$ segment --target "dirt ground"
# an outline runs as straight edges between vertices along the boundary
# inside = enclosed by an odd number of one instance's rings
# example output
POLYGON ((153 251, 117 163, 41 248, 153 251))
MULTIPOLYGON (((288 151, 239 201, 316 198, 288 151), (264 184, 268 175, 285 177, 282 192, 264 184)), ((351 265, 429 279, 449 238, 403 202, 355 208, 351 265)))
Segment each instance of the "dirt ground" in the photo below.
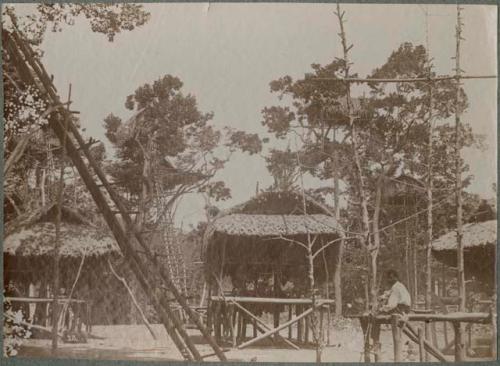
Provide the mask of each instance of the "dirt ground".
MULTIPOLYGON (((181 360, 181 356, 171 341, 162 325, 152 325, 157 337, 155 341, 145 327, 141 325, 117 325, 113 326, 94 326, 92 331, 93 335, 99 338, 90 339, 84 344, 69 344, 61 343, 56 358, 124 360, 148 360, 152 361, 181 360)), ((251 362, 315 362, 315 351, 312 347, 298 350, 293 350, 282 344, 274 344, 270 342, 262 342, 241 350, 233 349, 225 353, 230 361, 251 362)), ((326 362, 362 362, 363 336, 359 326, 352 325, 333 330, 331 334, 330 345, 324 349, 322 360, 326 362)), ((50 340, 31 339, 26 341, 19 353, 19 357, 37 358, 42 357, 52 357, 50 340)), ((381 335, 382 351, 382 362, 393 362, 392 332, 388 329, 382 329, 381 335)), ((202 355, 209 354, 213 352, 196 330, 187 330, 202 355)), ((404 358, 408 361, 418 361, 418 349, 406 343, 404 347, 404 358)), ((206 361, 217 361, 217 357, 209 357, 206 361)), ((286 337, 288 331, 284 330, 281 334, 286 337)))

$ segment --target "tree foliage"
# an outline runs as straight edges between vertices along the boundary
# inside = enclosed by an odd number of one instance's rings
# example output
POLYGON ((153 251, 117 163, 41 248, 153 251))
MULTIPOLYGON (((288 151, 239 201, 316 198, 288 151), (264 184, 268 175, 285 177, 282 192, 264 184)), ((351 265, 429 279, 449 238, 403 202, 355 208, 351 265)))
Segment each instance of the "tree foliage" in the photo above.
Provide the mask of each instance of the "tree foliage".
MULTIPOLYGON (((361 173, 364 178, 363 189, 368 198, 368 209, 373 227, 371 235, 378 236, 382 247, 390 247, 393 241, 383 227, 404 217, 403 211, 389 208, 385 191, 396 184, 394 180, 401 176, 408 176, 415 180, 417 187, 410 194, 416 197, 416 204, 406 215, 412 214, 426 207, 424 183, 427 176, 430 113, 436 123, 433 139, 434 151, 432 158, 436 200, 448 199, 453 191, 454 167, 449 158, 453 152, 455 132, 448 120, 455 111, 456 86, 453 80, 440 81, 433 84, 433 110, 429 111, 430 91, 428 82, 369 83, 361 97, 352 98, 352 112, 358 140, 355 152, 352 143, 352 133, 346 99, 346 83, 331 81, 345 76, 345 65, 343 60, 337 59, 324 66, 313 64, 312 71, 299 80, 293 80, 289 75, 270 82, 270 90, 278 95, 280 104, 264 108, 262 124, 278 139, 299 140, 296 152, 292 153, 299 157, 299 168, 323 180, 329 180, 337 176, 343 181, 345 188, 344 193, 348 203, 346 223, 352 232, 362 232, 358 180, 353 154, 357 152, 361 166, 361 173), (383 200, 377 200, 379 190, 382 194, 383 200)), ((368 78, 421 78, 438 76, 429 69, 428 56, 424 47, 406 42, 391 53, 385 63, 371 72, 368 78)), ((474 134, 470 126, 464 123, 461 132, 461 147, 481 148, 481 137, 474 134)), ((266 158, 270 172, 274 172, 288 152, 274 151, 266 158)), ((467 97, 461 88, 459 106, 462 113, 467 107, 467 97)), ((469 168, 462 160, 462 169, 466 176, 462 186, 467 186, 472 178, 466 175, 469 168)), ((439 216, 450 217, 451 207, 447 206, 447 210, 435 212, 439 216)), ((452 221, 445 220, 446 229, 452 228, 452 221)), ((420 227, 425 227, 425 217, 421 218, 420 227)))
POLYGON ((35 6, 35 11, 27 15, 18 15, 14 6, 5 6, 3 13, 4 23, 7 18, 18 27, 17 28, 35 45, 40 45, 47 31, 60 32, 65 25, 74 25, 77 17, 84 17, 89 23, 90 27, 93 32, 104 34, 109 41, 113 41, 117 34, 125 30, 130 31, 145 24, 150 18, 150 14, 144 10, 142 5, 126 3, 117 4, 107 3, 40 3, 35 6))

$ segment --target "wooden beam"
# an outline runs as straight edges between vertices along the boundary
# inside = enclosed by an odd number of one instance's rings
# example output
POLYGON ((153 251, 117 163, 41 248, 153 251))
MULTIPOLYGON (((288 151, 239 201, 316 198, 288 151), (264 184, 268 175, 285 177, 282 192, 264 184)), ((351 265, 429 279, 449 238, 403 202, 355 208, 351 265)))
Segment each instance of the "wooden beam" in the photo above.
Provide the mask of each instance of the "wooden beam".
MULTIPOLYGON (((244 307, 237 303, 238 302, 230 301, 233 304, 250 317, 258 323, 263 328, 268 331, 272 329, 271 328, 256 316, 244 307)), ((293 348, 298 350, 300 348, 290 341, 278 334, 278 337, 283 340, 286 344, 290 345, 293 348)))
MULTIPOLYGON (((438 360, 442 362, 448 362, 448 361, 441 351, 432 346, 425 338, 423 342, 425 350, 434 357, 438 360)), ((402 330, 411 340, 417 344, 419 344, 418 332, 412 325, 405 321, 402 326, 402 330)))
MULTIPOLYGON (((445 321, 450 322, 475 323, 482 324, 486 324, 490 323, 491 319, 491 314, 487 313, 475 313, 455 312, 457 313, 439 314, 435 313, 431 314, 408 314, 407 317, 408 321, 436 322, 441 322, 445 321)), ((391 315, 378 315, 374 317, 383 324, 389 324, 391 320, 391 315)), ((368 316, 366 315, 360 315, 356 316, 348 316, 351 318, 363 318, 368 316)))
POLYGON ((447 80, 480 79, 495 79, 499 77, 496 75, 474 75, 468 76, 464 75, 459 77, 455 76, 446 76, 430 78, 426 77, 414 78, 351 78, 353 77, 345 78, 337 78, 315 77, 309 78, 305 81, 330 82, 358 83, 403 83, 426 82, 438 82, 447 80))
MULTIPOLYGON (((228 296, 211 296, 211 301, 218 302, 223 302, 232 301, 240 303, 259 303, 282 304, 290 304, 297 305, 295 304, 311 305, 313 300, 305 298, 274 298, 252 297, 228 296)), ((317 299, 317 306, 329 304, 333 304, 335 301, 331 299, 317 299)))
POLYGON ((253 339, 238 346, 238 350, 249 346, 274 334, 296 322, 313 312, 313 308, 309 308, 301 314, 299 315, 287 322, 282 324, 278 327, 270 330, 256 338, 253 339))

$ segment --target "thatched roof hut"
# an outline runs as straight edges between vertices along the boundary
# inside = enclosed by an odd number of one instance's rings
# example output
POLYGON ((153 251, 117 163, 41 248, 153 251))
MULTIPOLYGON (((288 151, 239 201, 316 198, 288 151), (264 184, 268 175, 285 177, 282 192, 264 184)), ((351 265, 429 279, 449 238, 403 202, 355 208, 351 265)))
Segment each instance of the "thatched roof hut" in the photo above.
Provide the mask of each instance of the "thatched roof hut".
MULTIPOLYGON (((463 226, 464 262, 466 278, 474 277, 486 283, 494 284, 494 280, 496 261, 497 233, 497 220, 491 220, 483 222, 470 223, 463 226)), ((432 251, 435 258, 440 261, 450 266, 456 267, 457 263, 457 249, 456 232, 452 231, 435 240, 432 245, 432 251)))
MULTIPOLYGON (((106 229, 97 227, 91 223, 78 211, 64 205, 61 209, 60 243, 59 250, 60 257, 59 264, 60 294, 66 296, 78 278, 73 298, 83 299, 93 304, 93 320, 96 324, 114 321, 102 318, 104 316, 111 317, 117 314, 125 314, 126 294, 116 279, 109 275, 107 260, 121 255, 118 245, 106 229), (80 265, 82 272, 78 275, 80 265)), ((52 296, 54 272, 55 223, 57 212, 57 205, 50 205, 41 209, 32 211, 7 224, 3 243, 4 265, 4 288, 10 283, 8 296, 48 298, 52 296)), ((45 316, 43 312, 36 315, 36 322, 40 322, 45 316)))
MULTIPOLYGON (((5 254, 24 257, 37 256, 50 256, 54 254, 55 238, 55 221, 57 213, 57 205, 52 205, 45 208, 35 211, 13 223, 6 228, 6 234, 3 244, 3 250, 5 254)), ((107 232, 97 229, 75 210, 62 206, 61 211, 61 223, 60 230, 61 244, 59 248, 60 257, 81 257, 85 252, 85 256, 99 256, 119 253, 119 249, 115 241, 107 232)))
MULTIPOLYGON (((250 287, 256 292, 257 282, 265 282, 272 279, 275 291, 274 279, 278 279, 281 285, 291 282, 299 294, 304 293, 301 289, 308 285, 306 249, 298 243, 307 244, 309 240, 314 240, 313 252, 317 250, 328 243, 339 239, 340 226, 333 217, 325 215, 322 209, 310 200, 306 201, 306 214, 304 214, 304 202, 301 194, 293 192, 264 192, 241 205, 219 215, 209 224, 205 235, 203 256, 208 281, 215 284, 227 275, 231 278, 233 290, 243 293, 250 287)), ((338 252, 338 241, 330 245, 314 260, 316 282, 323 283, 328 276, 331 280, 338 252)), ((259 292, 259 296, 266 295, 259 292)))

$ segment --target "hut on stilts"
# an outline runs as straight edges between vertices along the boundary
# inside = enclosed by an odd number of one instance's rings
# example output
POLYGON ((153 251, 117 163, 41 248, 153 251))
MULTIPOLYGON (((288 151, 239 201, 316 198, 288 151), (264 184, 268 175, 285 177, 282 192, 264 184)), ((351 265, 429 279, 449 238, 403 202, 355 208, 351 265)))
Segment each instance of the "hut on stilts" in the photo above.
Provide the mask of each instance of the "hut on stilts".
MULTIPOLYGON (((113 238, 109 236, 107 230, 97 228, 84 218, 78 211, 63 205, 61 209, 60 243, 59 248, 60 287, 58 296, 62 309, 59 322, 61 330, 81 331, 83 324, 88 334, 92 324, 112 323, 113 321, 105 318, 118 313, 127 295, 120 296, 123 289, 116 285, 109 287, 115 280, 109 282, 106 278, 109 259, 119 257, 121 253, 113 238), (116 297, 114 303, 110 297, 116 297)), ((23 310, 27 319, 36 329, 50 331, 52 302, 54 297, 54 262, 56 205, 51 205, 34 211, 7 224, 3 245, 4 265, 4 284, 6 298, 13 306, 23 310)))
MULTIPOLYGON (((323 310, 335 301, 325 297, 324 287, 332 279, 339 250, 340 226, 333 217, 325 215, 323 210, 313 200, 306 200, 304 208, 303 195, 295 192, 263 192, 245 203, 215 217, 209 224, 205 234, 202 256, 209 295, 207 321, 219 341, 228 340, 235 346, 242 348, 271 336, 273 341, 279 340, 294 348, 298 347, 290 341, 295 338, 300 344, 312 340, 311 328, 312 300, 310 285, 308 256, 305 245, 314 242, 312 252, 317 254, 313 260, 316 304, 323 310), (253 329, 253 334, 247 342, 247 328, 250 324, 253 329), (279 335, 279 330, 288 331, 288 339, 279 335)), ((320 310, 319 328, 323 329, 324 312, 320 310)))

